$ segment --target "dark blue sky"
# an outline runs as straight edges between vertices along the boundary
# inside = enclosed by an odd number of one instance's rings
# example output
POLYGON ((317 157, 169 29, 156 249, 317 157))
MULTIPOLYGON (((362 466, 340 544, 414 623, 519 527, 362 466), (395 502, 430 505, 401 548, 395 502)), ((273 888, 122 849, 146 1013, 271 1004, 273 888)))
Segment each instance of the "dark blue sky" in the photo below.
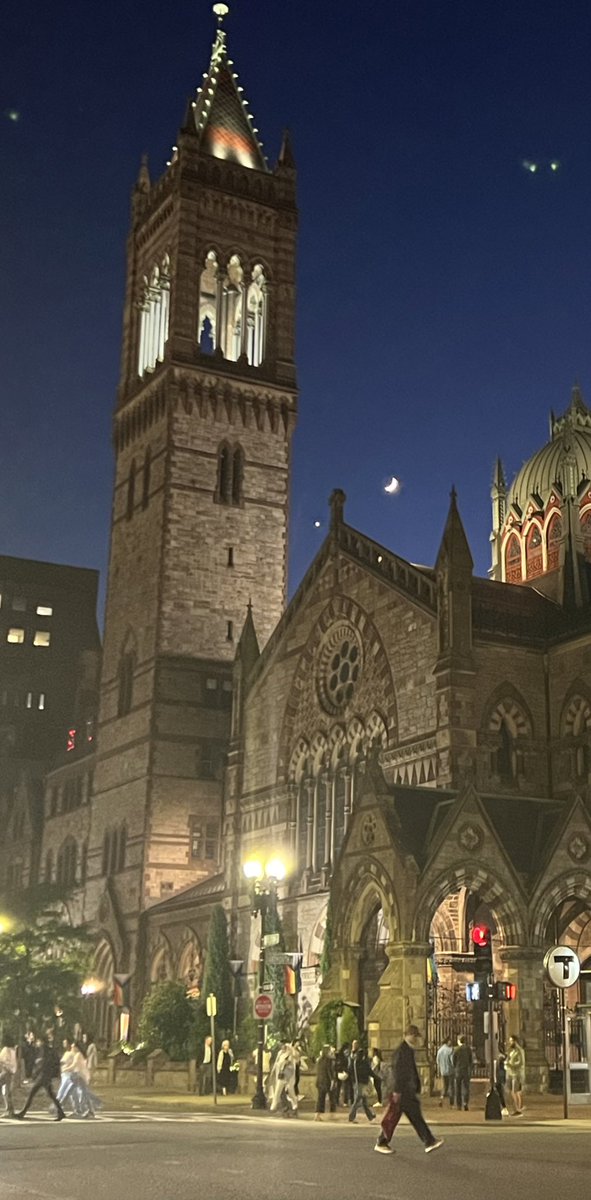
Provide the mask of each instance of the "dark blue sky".
MULTIPOLYGON (((294 450, 291 546, 292 591, 325 533, 327 495, 335 485, 347 490, 347 519, 412 561, 434 561, 453 481, 479 572, 487 570, 492 459, 501 452, 510 474, 547 438, 547 410, 565 408, 574 378, 588 386, 590 361, 591 4, 569 0, 376 0, 370 6, 347 0, 234 0, 228 25, 230 50, 270 158, 276 156, 283 125, 291 125, 299 171, 300 233, 298 347, 300 415, 294 450), (392 472, 405 482, 399 497, 386 498, 381 486, 392 472), (533 175, 522 168, 523 159, 545 165, 533 175)), ((0 275, 0 376, 2 383, 0 454, 0 552, 106 568, 111 492, 110 418, 117 380, 129 194, 144 149, 155 173, 163 169, 190 94, 207 66, 215 26, 208 0, 122 0, 110 5, 81 4, 79 0, 25 0, 2 8, 0 120, 2 264, 0 275)))

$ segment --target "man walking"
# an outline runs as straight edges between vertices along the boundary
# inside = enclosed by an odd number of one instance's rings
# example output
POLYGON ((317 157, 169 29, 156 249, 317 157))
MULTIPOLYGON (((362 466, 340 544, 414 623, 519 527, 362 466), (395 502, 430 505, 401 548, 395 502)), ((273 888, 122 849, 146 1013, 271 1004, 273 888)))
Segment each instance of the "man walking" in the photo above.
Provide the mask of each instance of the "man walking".
POLYGON ((523 1092, 525 1072, 525 1055, 524 1050, 516 1036, 511 1036, 509 1040, 509 1050, 505 1064, 507 1079, 512 1094, 514 1109, 512 1115, 519 1116, 523 1114, 523 1092))
POLYGON ((467 1044, 465 1036, 461 1035, 458 1039, 458 1043, 453 1053, 453 1062, 455 1078, 456 1102, 458 1111, 463 1107, 464 1111, 468 1111, 469 1105, 470 1085, 473 1063, 473 1053, 471 1047, 467 1044))
POLYGON ((421 1086, 416 1064, 414 1050, 419 1044, 421 1035, 417 1025, 408 1025, 402 1042, 395 1054, 393 1064, 392 1090, 389 1103, 381 1125, 381 1133, 374 1147, 378 1153, 393 1153, 389 1143, 402 1114, 406 1115, 424 1145, 425 1152, 429 1153, 443 1145, 443 1140, 435 1137, 423 1118, 419 1098, 421 1086))
POLYGON ((213 1073, 212 1050, 212 1036, 205 1036, 202 1059, 198 1069, 198 1076, 199 1096, 209 1095, 213 1089, 213 1073))
POLYGON ((438 1107, 442 1107, 444 1101, 447 1097, 451 1106, 453 1106, 454 1098, 454 1076, 453 1053, 453 1043, 451 1038, 447 1038, 438 1050, 436 1058, 436 1065, 437 1073, 442 1081, 442 1092, 438 1107))
POLYGON ((57 1053, 49 1043, 47 1037, 39 1037, 36 1042, 37 1052, 32 1078, 32 1084, 23 1109, 14 1115, 20 1120, 24 1119, 35 1096, 41 1089, 45 1090, 57 1109, 56 1121, 64 1120, 65 1114, 53 1088, 53 1080, 60 1077, 61 1071, 59 1057, 57 1053))
POLYGON ((373 1122, 377 1118, 368 1103, 369 1086, 372 1074, 370 1061, 364 1050, 359 1047, 359 1043, 355 1039, 352 1043, 349 1064, 349 1076, 353 1091, 353 1101, 348 1118, 350 1123, 356 1123, 357 1113, 362 1106, 369 1122, 373 1122))

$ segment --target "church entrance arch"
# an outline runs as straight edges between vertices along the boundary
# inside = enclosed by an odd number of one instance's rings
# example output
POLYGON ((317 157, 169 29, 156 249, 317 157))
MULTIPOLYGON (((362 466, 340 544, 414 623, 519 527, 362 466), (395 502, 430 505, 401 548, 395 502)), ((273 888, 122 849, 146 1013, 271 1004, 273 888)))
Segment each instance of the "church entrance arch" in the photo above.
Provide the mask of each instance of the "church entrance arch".
MULTIPOLYGON (((504 974, 501 953, 505 946, 524 945, 525 917, 512 893, 510 881, 505 882, 479 865, 467 863, 450 869, 432 881, 419 896, 415 913, 414 940, 430 944, 430 956, 427 966, 427 1048, 432 1075, 438 1047, 450 1036, 455 1042, 460 1035, 467 1037, 474 1051, 477 1073, 486 1073, 484 1017, 485 1005, 466 1001, 466 984, 474 980, 471 933, 473 926, 484 925, 490 929, 493 954, 493 968, 498 975, 504 974)), ((499 1006, 498 1021, 499 1044, 505 1044, 506 1036, 504 1006, 499 1006)))
POLYGON ((345 887, 351 899, 343 906, 341 918, 335 921, 335 945, 339 947, 347 964, 348 993, 341 998, 356 1008, 361 1029, 367 1029, 370 1015, 380 998, 380 985, 389 962, 388 947, 396 940, 400 926, 396 899, 390 877, 378 862, 363 859, 358 865, 353 877, 347 880, 345 887))
POLYGON ((361 1028, 366 1029, 369 1014, 379 998, 380 990, 380 980, 388 964, 387 945, 389 938, 389 931, 385 920, 383 907, 380 902, 376 902, 362 932, 360 947, 359 970, 359 993, 358 997, 360 1024, 361 1028))

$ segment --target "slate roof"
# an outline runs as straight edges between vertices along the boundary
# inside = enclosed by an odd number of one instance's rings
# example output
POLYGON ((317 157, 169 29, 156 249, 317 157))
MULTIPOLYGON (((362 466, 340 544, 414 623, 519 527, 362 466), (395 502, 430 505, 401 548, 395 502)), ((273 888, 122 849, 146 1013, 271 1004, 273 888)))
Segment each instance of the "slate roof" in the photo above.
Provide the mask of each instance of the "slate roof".
POLYGON ((183 908, 193 901, 197 902, 225 894, 226 888, 226 879, 224 873, 220 873, 197 884, 192 885, 178 892, 157 904, 150 906, 148 912, 170 912, 177 908, 183 908))
POLYGON ((209 69, 204 75, 202 86, 198 88, 192 107, 196 130, 204 150, 216 157, 239 163, 244 166, 267 172, 268 168, 252 117, 238 84, 238 79, 232 60, 228 58, 225 30, 220 27, 213 45, 209 69))

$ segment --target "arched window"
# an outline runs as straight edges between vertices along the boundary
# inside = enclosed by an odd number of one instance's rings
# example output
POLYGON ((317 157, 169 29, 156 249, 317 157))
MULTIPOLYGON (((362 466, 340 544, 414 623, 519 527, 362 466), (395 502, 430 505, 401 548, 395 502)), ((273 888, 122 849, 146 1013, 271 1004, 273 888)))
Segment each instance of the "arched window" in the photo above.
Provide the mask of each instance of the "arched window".
POLYGON ((591 509, 587 509, 582 515, 580 519, 580 525, 583 542, 583 548, 585 557, 587 561, 591 562, 591 509))
POLYGON ((44 879, 44 883, 51 883, 53 880, 53 854, 51 850, 48 850, 45 858, 44 879))
POLYGON ((233 456, 229 446, 223 442, 218 451, 218 466, 217 497, 220 503, 225 504, 230 504, 232 497, 232 488, 233 456))
POLYGON ((142 507, 144 510, 148 507, 150 492, 151 470, 151 448, 147 447, 144 458, 143 471, 142 494, 142 507))
POLYGON ((521 548, 519 538, 514 532, 510 537, 507 543, 505 553, 505 578, 507 582, 521 582, 522 577, 521 554, 521 548))
POLYGON ((135 656, 133 651, 126 651, 122 655, 120 660, 118 678, 118 696, 117 715, 120 717, 128 714, 131 710, 133 698, 133 685, 135 666, 135 656))
POLYGON ((559 556, 563 530, 562 521, 559 515, 555 514, 551 519, 548 525, 547 532, 547 571, 555 571, 559 565, 559 556))
POLYGON ((109 873, 109 869, 111 849, 111 831, 106 831, 103 838, 101 874, 106 877, 109 873))
POLYGON ((210 250, 206 257, 205 264, 200 280, 198 341, 201 352, 207 354, 212 354, 216 347, 216 339, 218 292, 218 266, 215 252, 210 250))
POLYGON ((264 359, 266 346, 267 304, 267 285, 263 269, 261 264, 256 264, 252 272, 252 281, 249 285, 247 299, 247 354, 249 365, 259 366, 264 359))
POLYGON ((585 696, 575 695, 570 699, 562 720, 562 735, 567 743, 571 769, 576 779, 581 780, 587 780, 591 767, 591 704, 585 696))
POLYGON ((492 750, 491 765, 493 774, 504 787, 517 787, 525 772, 524 748, 532 735, 531 724, 523 708, 513 698, 504 698, 495 705, 488 722, 489 739, 492 750))
POLYGON ((144 276, 143 291, 140 303, 140 320, 138 370, 140 376, 154 369, 158 361, 163 361, 169 330, 170 292, 170 263, 169 256, 165 254, 160 264, 154 266, 149 278, 144 276))
POLYGON ((126 824, 122 824, 119 834, 119 836, 117 871, 121 871, 125 870, 127 841, 127 828, 126 824))
POLYGON ((77 851, 77 842, 72 838, 67 838, 60 849, 57 861, 57 883, 65 887, 73 886, 76 881, 77 851))
POLYGON ((242 448, 239 446, 234 449, 233 458, 232 485, 232 505, 239 506, 242 501, 243 473, 244 473, 244 454, 242 448))
POLYGON ((528 532, 526 542, 526 553, 527 579, 535 578, 543 573, 543 553, 542 534, 540 528, 537 524, 533 524, 528 532))
POLYGON ((243 281, 244 273, 239 257, 234 254, 230 259, 227 266, 223 289, 222 351, 225 358, 230 361, 237 361, 243 351, 243 328, 244 286, 243 281))
POLYGON ((130 467, 127 492, 126 516, 129 521, 133 515, 135 503, 135 490, 136 468, 135 460, 132 460, 130 467))

